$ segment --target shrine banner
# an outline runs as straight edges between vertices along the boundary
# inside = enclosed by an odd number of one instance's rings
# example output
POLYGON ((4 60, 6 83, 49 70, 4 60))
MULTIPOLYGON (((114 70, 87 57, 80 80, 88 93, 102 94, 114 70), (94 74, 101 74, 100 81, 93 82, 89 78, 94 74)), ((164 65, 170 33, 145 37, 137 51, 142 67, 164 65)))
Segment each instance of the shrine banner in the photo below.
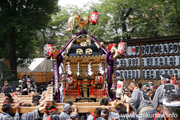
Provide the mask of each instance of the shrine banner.
POLYGON ((57 64, 57 60, 53 60, 54 70, 54 77, 55 85, 54 83, 55 87, 55 93, 58 92, 58 77, 57 64))

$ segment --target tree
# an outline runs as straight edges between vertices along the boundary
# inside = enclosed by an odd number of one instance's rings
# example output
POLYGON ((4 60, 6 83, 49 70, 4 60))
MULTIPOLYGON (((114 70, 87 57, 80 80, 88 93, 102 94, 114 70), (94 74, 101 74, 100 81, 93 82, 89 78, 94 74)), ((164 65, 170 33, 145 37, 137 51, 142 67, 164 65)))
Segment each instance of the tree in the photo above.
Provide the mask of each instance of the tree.
POLYGON ((17 62, 16 64, 17 57, 21 57, 24 58, 29 57, 30 53, 35 51, 34 50, 33 46, 34 48, 35 40, 34 42, 36 30, 39 30, 46 27, 47 23, 51 20, 51 14, 57 11, 58 9, 57 4, 57 0, 23 0, 19 1, 15 0, 1 0, 0 3, 0 31, 0 36, 1 48, 3 55, 0 56, 4 58, 9 61, 11 70, 11 72, 15 74, 16 77, 16 70, 17 62))

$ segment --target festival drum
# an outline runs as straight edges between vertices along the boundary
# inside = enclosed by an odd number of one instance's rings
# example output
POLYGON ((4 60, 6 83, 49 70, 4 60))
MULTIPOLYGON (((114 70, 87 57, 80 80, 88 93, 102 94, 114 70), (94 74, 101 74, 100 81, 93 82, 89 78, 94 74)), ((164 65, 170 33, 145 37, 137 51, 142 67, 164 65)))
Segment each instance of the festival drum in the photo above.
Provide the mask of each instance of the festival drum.
POLYGON ((178 51, 179 50, 178 48, 178 43, 174 43, 173 46, 174 53, 178 53, 178 51))
POLYGON ((138 45, 136 46, 135 47, 135 53, 136 55, 140 55, 140 46, 138 45))
POLYGON ((175 66, 178 66, 180 61, 178 60, 180 59, 179 56, 174 56, 175 60, 175 66))
POLYGON ((164 57, 159 57, 159 65, 160 67, 164 66, 164 57))
POLYGON ((174 43, 169 43, 169 47, 168 45, 169 49, 169 53, 171 53, 169 54, 174 53, 173 44, 174 43))
MULTIPOLYGON (((96 76, 96 79, 99 80, 97 81, 97 84, 102 84, 104 82, 104 77, 101 75, 96 76)), ((117 74, 116 74, 117 75, 117 74)), ((117 77, 117 76, 116 76, 117 77)), ((118 78, 117 78, 118 79, 118 78)))
POLYGON ((164 45, 163 44, 159 44, 159 54, 163 54, 164 52, 164 45))
POLYGON ((175 65, 175 61, 174 56, 169 56, 169 66, 174 66, 175 65))
POLYGON ((165 43, 164 46, 164 54, 168 54, 169 52, 169 47, 168 43, 165 43))
POLYGON ((164 58, 164 65, 165 67, 169 66, 169 58, 170 57, 166 56, 164 58))
POLYGON ((116 62, 117 68, 120 68, 121 64, 120 63, 120 59, 117 59, 116 62))
POLYGON ((132 55, 136 55, 136 47, 134 46, 130 47, 132 48, 132 55))
POLYGON ((145 55, 146 52, 145 45, 142 45, 141 48, 141 54, 144 55, 145 55))
POLYGON ((127 49, 127 55, 130 56, 132 55, 132 50, 131 46, 128 46, 127 49))
POLYGON ((154 53, 154 45, 152 43, 150 46, 150 54, 153 55, 154 53))
POLYGON ((158 44, 155 44, 154 51, 155 54, 159 54, 160 49, 158 44))
POLYGON ((67 77, 67 84, 69 85, 73 85, 74 82, 73 77, 67 77))
POLYGON ((146 55, 149 55, 150 53, 150 46, 148 45, 145 46, 146 55))

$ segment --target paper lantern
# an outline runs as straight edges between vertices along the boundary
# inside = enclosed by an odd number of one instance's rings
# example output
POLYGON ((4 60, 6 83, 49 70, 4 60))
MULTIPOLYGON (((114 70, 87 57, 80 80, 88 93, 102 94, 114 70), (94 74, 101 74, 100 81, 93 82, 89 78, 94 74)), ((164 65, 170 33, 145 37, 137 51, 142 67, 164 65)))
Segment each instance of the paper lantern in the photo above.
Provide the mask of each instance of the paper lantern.
POLYGON ((146 79, 150 79, 151 77, 151 70, 147 69, 149 70, 146 70, 146 79))
POLYGON ((154 70, 156 71, 155 75, 156 73, 156 79, 160 79, 160 73, 159 69, 154 70))
POLYGON ((136 67, 140 67, 140 58, 138 57, 136 57, 136 67))
POLYGON ((97 77, 96 75, 97 83, 98 84, 102 84, 104 81, 104 77, 102 75, 98 75, 97 77))
POLYGON ((127 72, 129 71, 125 70, 124 71, 124 78, 128 79, 127 78, 127 74, 129 74, 127 72))
POLYGON ((150 79, 155 79, 155 75, 154 77, 155 72, 153 68, 151 71, 150 69, 150 79))
POLYGON ((164 69, 164 74, 169 74, 169 69, 164 69))
POLYGON ((135 47, 135 54, 138 55, 140 54, 140 46, 138 45, 136 46, 135 47))
POLYGON ((128 62, 128 58, 126 58, 124 59, 125 67, 126 68, 128 68, 129 67, 128 62))
POLYGON ((164 66, 165 61, 164 63, 164 57, 159 57, 159 65, 160 67, 164 66))
POLYGON ((121 96, 123 88, 123 83, 124 85, 123 81, 119 81, 121 80, 117 81, 117 85, 116 94, 116 98, 121 98, 121 96))
POLYGON ((158 67, 159 65, 159 57, 155 57, 155 66, 158 67))
POLYGON ((171 77, 171 81, 170 79, 171 84, 175 84, 174 85, 176 84, 176 79, 178 78, 174 77, 171 77))
POLYGON ((136 80, 136 70, 132 70, 132 79, 135 78, 136 80))
POLYGON ((150 46, 148 45, 145 46, 146 55, 149 55, 150 53, 150 46))
POLYGON ((180 54, 180 41, 178 44, 178 50, 180 54))
POLYGON ((154 45, 152 43, 150 46, 150 54, 153 55, 154 53, 154 45))
POLYGON ((121 64, 120 63, 120 59, 117 59, 116 64, 118 69, 119 67, 120 69, 121 64))
POLYGON ((140 70, 138 70, 140 69, 136 70, 136 79, 140 79, 140 70))
POLYGON ((175 60, 175 66, 178 66, 180 61, 179 62, 180 57, 178 56, 174 56, 175 60))
POLYGON ((116 79, 120 79, 120 70, 116 70, 116 79))
POLYGON ((92 12, 90 16, 90 20, 93 25, 96 25, 98 23, 99 15, 97 11, 93 11, 95 12, 92 12))
POLYGON ((147 66, 146 59, 147 58, 142 58, 142 66, 145 67, 147 66))
POLYGON ((136 58, 132 58, 132 67, 136 67, 136 58))
POLYGON ((179 51, 178 47, 178 43, 174 43, 173 46, 174 53, 178 53, 178 49, 179 51))
POLYGON ((168 43, 165 43, 164 46, 164 54, 168 54, 169 52, 169 48, 168 43))
POLYGON ((155 54, 159 54, 160 49, 158 44, 155 44, 154 51, 155 54))
POLYGON ((127 79, 132 79, 132 70, 128 70, 128 75, 127 79))
POLYGON ((127 48, 127 43, 123 42, 120 42, 118 45, 118 53, 121 55, 125 55, 127 48))
POLYGON ((160 71, 160 75, 161 75, 165 74, 165 70, 163 69, 158 70, 160 71))
POLYGON ((167 66, 165 67, 169 66, 169 58, 170 57, 166 56, 164 58, 164 66, 167 66))
POLYGON ((120 78, 123 78, 123 70, 120 70, 120 78))
POLYGON ((142 72, 142 79, 145 80, 146 78, 146 70, 143 69, 142 72))
POLYGON ((145 50, 145 45, 142 45, 141 48, 141 54, 144 55, 145 55, 146 51, 145 50))
POLYGON ((67 77, 67 84, 69 85, 73 85, 74 82, 73 77, 67 77))
POLYGON ((132 63, 130 62, 132 62, 131 58, 128 58, 128 63, 129 67, 132 67, 132 63))
POLYGON ((168 48, 169 46, 169 51, 170 55, 172 53, 174 53, 173 44, 174 43, 169 43, 168 48))
POLYGON ((180 78, 179 69, 174 69, 174 73, 176 74, 178 80, 180 78))
POLYGON ((174 69, 170 69, 168 72, 169 76, 174 76, 174 69))
POLYGON ((147 68, 148 67, 150 66, 150 61, 149 57, 146 57, 147 68))
POLYGON ((163 54, 164 52, 164 45, 163 44, 159 44, 159 54, 163 54))
POLYGON ((46 44, 44 47, 44 56, 48 58, 49 58, 53 55, 54 47, 54 46, 50 44, 46 44))
POLYGON ((131 56, 132 52, 132 50, 131 46, 128 46, 127 49, 127 55, 130 56, 131 56))
POLYGON ((132 48, 132 55, 136 55, 136 47, 134 46, 130 47, 132 48))
POLYGON ((174 66, 175 65, 175 61, 174 56, 169 56, 169 66, 174 66))

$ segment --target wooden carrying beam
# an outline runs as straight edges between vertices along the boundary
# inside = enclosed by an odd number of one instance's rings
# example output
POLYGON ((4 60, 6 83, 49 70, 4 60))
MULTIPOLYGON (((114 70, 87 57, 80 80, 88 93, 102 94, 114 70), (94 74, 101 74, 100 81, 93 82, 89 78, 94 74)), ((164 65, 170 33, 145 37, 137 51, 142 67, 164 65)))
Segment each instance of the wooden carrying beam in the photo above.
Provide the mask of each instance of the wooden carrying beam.
MULTIPOLYGON (((107 106, 82 106, 78 106, 78 112, 81 113, 89 113, 94 112, 94 111, 97 107, 106 108, 107 108, 107 106)), ((31 112, 39 108, 37 107, 20 107, 20 109, 19 113, 24 113, 31 112)), ((59 113, 63 112, 63 106, 60 106, 56 107, 58 112, 59 113)), ((114 112, 115 108, 114 106, 108 106, 110 109, 111 107, 111 111, 112 109, 114 112)), ((2 111, 2 107, 0 107, 0 113, 4 112, 2 111)), ((15 113, 15 109, 13 108, 14 113, 15 113)), ((87 103, 86 105, 88 105, 87 103)))

